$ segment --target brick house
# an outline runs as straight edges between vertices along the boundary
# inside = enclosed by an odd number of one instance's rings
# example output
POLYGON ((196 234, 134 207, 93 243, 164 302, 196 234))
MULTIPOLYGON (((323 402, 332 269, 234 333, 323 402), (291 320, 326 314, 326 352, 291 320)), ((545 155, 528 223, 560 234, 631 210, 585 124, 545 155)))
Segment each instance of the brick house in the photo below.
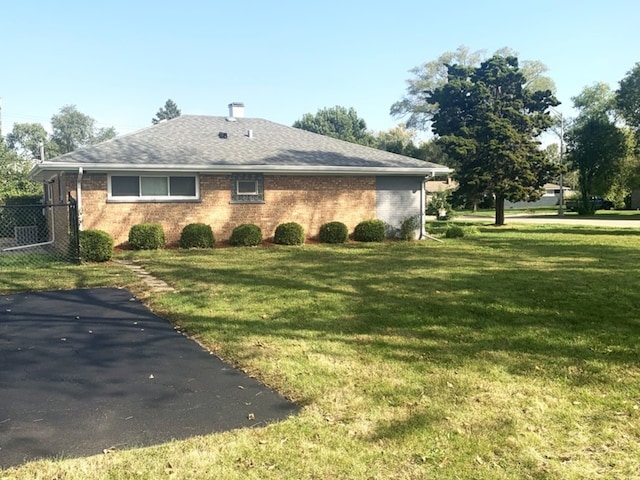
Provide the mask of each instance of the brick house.
POLYGON ((229 104, 229 117, 184 115, 139 131, 38 163, 31 172, 31 178, 46 183, 45 194, 50 201, 58 202, 70 195, 77 200, 82 229, 101 229, 112 235, 117 245, 126 243, 130 227, 136 223, 153 222, 163 225, 168 245, 177 243, 182 228, 189 223, 201 222, 211 225, 217 240, 227 240, 235 226, 244 223, 254 223, 260 226, 265 237, 271 236, 279 223, 293 221, 301 223, 308 237, 316 237, 322 223, 336 220, 345 223, 350 231, 362 220, 377 218, 396 228, 408 216, 424 216, 424 180, 450 170, 446 167, 335 139, 260 119, 244 117, 244 105, 229 104))

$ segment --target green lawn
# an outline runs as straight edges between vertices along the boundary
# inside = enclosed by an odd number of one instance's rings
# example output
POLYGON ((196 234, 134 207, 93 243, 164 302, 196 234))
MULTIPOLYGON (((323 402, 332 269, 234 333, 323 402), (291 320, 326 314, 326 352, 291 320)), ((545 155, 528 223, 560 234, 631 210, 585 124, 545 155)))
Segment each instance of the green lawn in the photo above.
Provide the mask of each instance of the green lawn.
MULTIPOLYGON (((337 479, 517 479, 640 478, 640 275, 640 230, 554 226, 480 227, 480 234, 454 241, 365 245, 248 248, 195 251, 142 252, 133 254, 148 270, 180 290, 176 293, 149 296, 146 303, 215 352, 302 405, 300 415, 271 426, 211 435, 154 447, 86 458, 36 462, 0 472, 0 478, 82 479, 86 478, 337 479)), ((118 265, 73 267, 57 273, 55 288, 134 282, 118 265)), ((0 279, 0 291, 16 291, 16 280, 0 279)))

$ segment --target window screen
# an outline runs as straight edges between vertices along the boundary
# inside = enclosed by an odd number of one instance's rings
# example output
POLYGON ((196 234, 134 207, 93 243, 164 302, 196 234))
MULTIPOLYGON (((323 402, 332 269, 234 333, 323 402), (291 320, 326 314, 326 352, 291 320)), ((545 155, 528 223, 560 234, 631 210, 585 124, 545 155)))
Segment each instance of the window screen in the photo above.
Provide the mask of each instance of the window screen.
POLYGON ((181 196, 196 197, 196 181, 195 177, 170 177, 170 195, 175 196, 181 196))
POLYGON ((111 176, 111 195, 115 197, 118 196, 139 196, 139 176, 111 176))

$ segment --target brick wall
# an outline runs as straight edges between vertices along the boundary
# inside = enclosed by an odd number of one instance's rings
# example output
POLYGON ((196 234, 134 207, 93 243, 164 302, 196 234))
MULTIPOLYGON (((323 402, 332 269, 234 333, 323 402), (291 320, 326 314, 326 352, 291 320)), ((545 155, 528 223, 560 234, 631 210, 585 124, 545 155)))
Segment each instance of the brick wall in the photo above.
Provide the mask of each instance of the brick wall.
MULTIPOLYGON (((177 244, 182 227, 190 223, 200 222, 211 225, 217 241, 227 240, 233 228, 242 223, 254 223, 260 226, 266 239, 272 236, 278 224, 291 221, 299 222, 305 229, 307 237, 317 237, 320 226, 324 223, 336 220, 345 223, 351 232, 359 221, 376 217, 376 177, 332 176, 293 176, 277 175, 264 177, 265 202, 261 204, 231 204, 231 175, 200 175, 200 202, 159 202, 127 203, 107 202, 107 174, 85 174, 82 185, 83 229, 101 229, 113 236, 117 245, 126 243, 130 227, 136 223, 151 222, 163 225, 168 244, 177 244)), ((75 190, 75 178, 67 177, 69 190, 75 190)))

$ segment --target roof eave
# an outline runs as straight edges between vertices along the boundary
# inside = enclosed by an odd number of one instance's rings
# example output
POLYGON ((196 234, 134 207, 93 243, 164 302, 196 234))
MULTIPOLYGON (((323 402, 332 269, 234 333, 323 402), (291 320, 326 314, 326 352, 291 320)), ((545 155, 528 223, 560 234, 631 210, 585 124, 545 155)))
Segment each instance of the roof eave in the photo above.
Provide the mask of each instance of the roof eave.
POLYGON ((54 162, 56 163, 40 163, 35 166, 28 175, 33 179, 45 179, 58 172, 74 172, 81 168, 86 172, 106 173, 121 172, 169 172, 192 173, 211 173, 258 172, 268 174, 307 174, 342 175, 368 175, 375 174, 398 175, 414 175, 421 176, 452 173, 451 168, 439 166, 399 167, 345 166, 317 166, 295 165, 197 165, 173 164, 145 164, 141 165, 129 164, 83 164, 54 162))

